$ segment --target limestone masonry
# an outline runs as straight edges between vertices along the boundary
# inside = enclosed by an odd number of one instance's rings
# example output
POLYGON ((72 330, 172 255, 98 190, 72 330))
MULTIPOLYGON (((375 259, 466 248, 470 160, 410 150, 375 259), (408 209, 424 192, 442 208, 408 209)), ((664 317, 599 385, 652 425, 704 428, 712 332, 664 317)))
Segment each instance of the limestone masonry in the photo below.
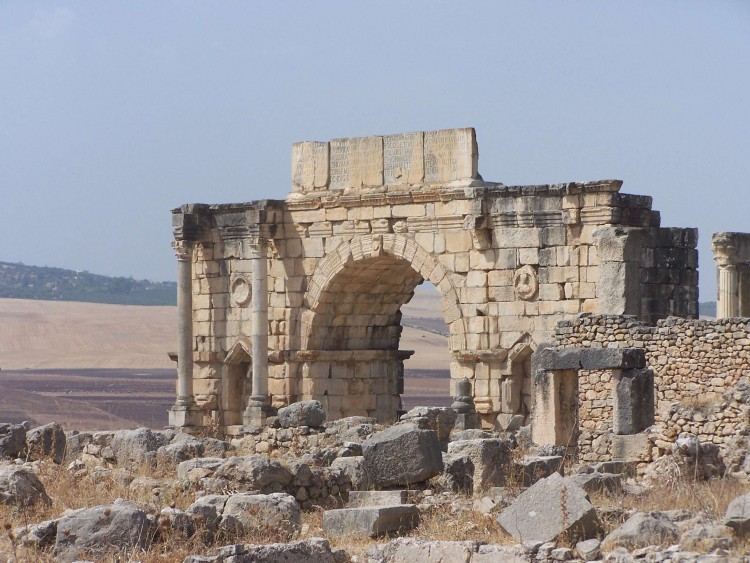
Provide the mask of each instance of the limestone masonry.
MULTIPOLYGON (((650 197, 621 193, 619 179, 513 187, 483 180, 478 171, 478 149, 473 128, 294 143, 291 162, 292 187, 286 199, 215 205, 191 204, 172 210, 179 285, 178 399, 171 412, 171 423, 181 427, 217 425, 228 433, 240 432, 242 425, 261 425, 271 410, 301 400, 320 400, 330 419, 358 415, 393 421, 401 407, 404 362, 413 352, 399 349, 401 308, 424 280, 434 285, 442 297, 442 312, 450 333, 452 391, 462 423, 504 430, 529 422, 532 409, 532 355, 543 343, 578 346, 597 339, 566 337, 557 323, 576 319, 580 313, 632 316, 633 326, 651 327, 669 315, 694 320, 698 314, 697 229, 662 227, 650 197)), ((580 396, 581 441, 598 452, 600 431, 592 431, 584 417, 612 417, 608 381, 583 374, 579 383, 569 385, 569 397, 580 396)), ((627 385, 646 392, 661 355, 655 352, 647 358, 627 385)), ((648 421, 649 413, 632 412, 626 401, 618 406, 623 428, 635 429, 648 421)), ((671 373, 655 372, 656 401, 670 400, 671 373)), ((736 285, 747 289, 747 255, 740 279, 736 285)), ((641 341, 643 347, 667 345, 656 337, 641 341)), ((623 337, 642 332, 618 328, 623 337)), ((746 315, 745 290, 739 300, 746 315)), ((560 424, 553 414, 548 424, 560 424)))

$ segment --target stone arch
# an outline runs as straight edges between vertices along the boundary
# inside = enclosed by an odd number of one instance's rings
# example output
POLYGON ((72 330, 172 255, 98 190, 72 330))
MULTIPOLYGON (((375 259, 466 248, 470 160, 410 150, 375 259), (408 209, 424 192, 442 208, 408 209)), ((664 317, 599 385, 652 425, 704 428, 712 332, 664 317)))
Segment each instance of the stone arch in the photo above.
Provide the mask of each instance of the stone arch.
POLYGON ((441 295, 441 306, 444 319, 449 328, 451 352, 462 352, 465 348, 465 325, 457 293, 450 278, 450 273, 428 252, 413 240, 399 234, 390 233, 357 236, 343 243, 321 260, 310 279, 304 299, 305 310, 302 315, 301 349, 332 348, 337 342, 343 343, 345 349, 369 348, 373 343, 377 348, 388 349, 397 348, 400 326, 400 307, 410 300, 413 288, 428 279, 441 295), (335 334, 345 332, 347 315, 362 313, 363 306, 371 305, 373 311, 379 308, 379 314, 372 313, 372 331, 357 344, 352 338, 342 340, 334 337, 328 343, 316 337, 314 327, 329 323, 335 334), (372 296, 373 282, 385 288, 380 297, 372 296), (391 330, 379 330, 378 327, 390 327, 391 330), (351 297, 363 296, 358 302, 351 297))

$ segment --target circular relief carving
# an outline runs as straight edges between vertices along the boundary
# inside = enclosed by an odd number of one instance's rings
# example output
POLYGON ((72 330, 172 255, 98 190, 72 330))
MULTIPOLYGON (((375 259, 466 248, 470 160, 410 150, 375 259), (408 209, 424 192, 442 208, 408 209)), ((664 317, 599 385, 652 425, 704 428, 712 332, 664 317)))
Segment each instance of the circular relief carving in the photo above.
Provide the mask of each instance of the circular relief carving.
POLYGON ((232 282, 231 289, 232 301, 239 306, 245 306, 250 302, 252 295, 252 289, 250 283, 243 277, 238 277, 232 282))
POLYGON ((516 295, 523 300, 531 300, 535 298, 538 292, 539 284, 537 274, 533 267, 529 265, 524 265, 516 271, 513 278, 513 282, 516 295))

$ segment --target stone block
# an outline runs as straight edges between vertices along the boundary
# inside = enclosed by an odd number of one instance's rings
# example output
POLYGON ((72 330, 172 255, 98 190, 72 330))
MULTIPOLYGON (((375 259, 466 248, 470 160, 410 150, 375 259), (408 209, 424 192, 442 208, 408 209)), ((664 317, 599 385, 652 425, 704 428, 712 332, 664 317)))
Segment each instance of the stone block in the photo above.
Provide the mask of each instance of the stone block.
POLYGON ((424 133, 424 175, 426 183, 440 183, 466 179, 477 178, 478 150, 474 128, 433 131, 424 133))
POLYGON ((620 376, 615 378, 613 409, 613 432, 618 435, 635 434, 654 424, 655 405, 654 396, 654 373, 649 369, 631 369, 618 372, 620 376))
POLYGON ((521 461, 516 463, 516 469, 522 477, 523 487, 529 487, 541 479, 546 478, 554 473, 558 473, 564 476, 563 460, 562 456, 530 456, 524 457, 521 461))
POLYGON ((292 144, 292 178, 293 190, 303 192, 326 187, 328 183, 329 145, 325 142, 308 141, 292 144))
POLYGON ((471 483, 471 490, 475 495, 487 490, 492 487, 504 484, 511 464, 511 447, 509 442, 499 439, 478 439, 449 442, 447 455, 453 459, 460 458, 465 458, 464 467, 470 470, 469 479, 458 479, 471 483))
POLYGON ((348 508, 380 506, 390 506, 407 504, 408 500, 408 490, 373 491, 369 490, 365 491, 358 491, 352 490, 349 494, 348 508))
POLYGON ((330 141, 329 155, 329 172, 330 178, 329 185, 331 189, 359 189, 363 187, 373 187, 383 185, 383 138, 378 136, 368 137, 337 139, 330 141))
POLYGON ((580 356, 581 368, 587 370, 622 369, 644 368, 646 364, 645 353, 643 349, 633 348, 584 348, 579 351, 580 356))
POLYGON ((443 467, 440 444, 435 431, 419 429, 415 424, 401 423, 377 433, 363 443, 364 468, 372 485, 376 487, 386 487, 396 485, 407 485, 424 481, 440 473, 443 467))
POLYGON ((386 185, 417 184, 422 183, 424 179, 424 133, 419 132, 395 135, 383 136, 383 153, 384 181, 386 185))
POLYGON ((419 522, 419 510, 414 504, 405 504, 394 506, 376 506, 340 509, 325 511, 323 517, 323 528, 326 535, 330 537, 352 536, 359 537, 376 537, 382 534, 404 532, 415 528, 419 522))
POLYGON ((634 434, 632 435, 612 435, 611 440, 611 455, 613 460, 628 462, 633 462, 650 461, 651 449, 651 444, 647 434, 634 434))

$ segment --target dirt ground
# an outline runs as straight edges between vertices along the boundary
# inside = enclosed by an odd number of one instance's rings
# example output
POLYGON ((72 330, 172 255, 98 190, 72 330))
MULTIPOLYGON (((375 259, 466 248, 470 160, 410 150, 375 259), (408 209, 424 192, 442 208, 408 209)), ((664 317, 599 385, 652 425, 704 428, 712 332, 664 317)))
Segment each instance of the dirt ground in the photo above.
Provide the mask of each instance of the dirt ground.
MULTIPOLYGON (((0 422, 20 422, 26 420, 38 425, 57 420, 68 429, 99 430, 145 426, 159 429, 167 424, 167 411, 174 401, 176 377, 175 365, 167 355, 176 348, 176 311, 174 307, 151 307, 9 299, 0 299, 0 422)), ((405 392, 401 399, 406 410, 416 406, 448 406, 452 401, 449 395, 449 353, 445 326, 442 322, 438 294, 434 291, 420 289, 402 310, 404 315, 401 349, 414 350, 415 354, 405 362, 405 392)))

